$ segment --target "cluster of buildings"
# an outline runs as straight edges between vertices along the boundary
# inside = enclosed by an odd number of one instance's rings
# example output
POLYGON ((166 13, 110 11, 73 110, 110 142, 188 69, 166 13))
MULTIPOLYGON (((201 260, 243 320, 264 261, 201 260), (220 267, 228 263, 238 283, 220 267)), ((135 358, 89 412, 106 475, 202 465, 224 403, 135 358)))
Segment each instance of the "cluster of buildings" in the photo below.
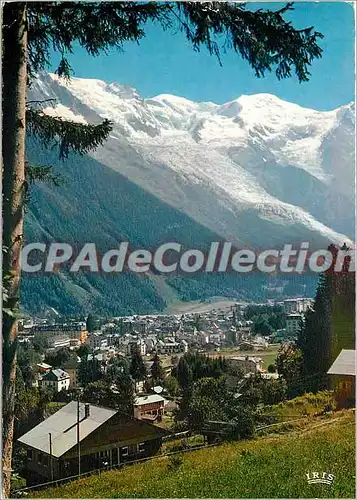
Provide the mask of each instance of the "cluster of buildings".
MULTIPOLYGON (((117 336, 113 338, 113 334, 109 334, 109 339, 106 341, 113 341, 123 354, 130 356, 137 350, 142 356, 155 354, 166 355, 181 354, 187 352, 188 348, 187 342, 183 339, 177 339, 174 337, 166 337, 160 338, 155 334, 151 334, 144 336, 136 332, 137 333, 125 333, 127 334, 117 336)), ((101 335, 105 337, 105 330, 101 335)), ((89 335, 89 343, 91 337, 89 335)))
MULTIPOLYGON (((42 362, 35 366, 36 379, 35 384, 42 387, 50 387, 56 392, 75 388, 78 383, 78 370, 81 359, 74 354, 79 346, 87 345, 91 352, 87 359, 95 358, 104 369, 112 357, 120 356, 129 357, 136 351, 150 358, 145 360, 149 372, 152 363, 149 359, 154 355, 179 357, 190 350, 203 353, 219 352, 223 348, 228 346, 243 350, 259 350, 268 347, 268 338, 253 334, 251 321, 244 320, 244 304, 199 313, 189 313, 178 315, 137 315, 114 318, 102 325, 98 330, 91 332, 87 330, 86 322, 74 321, 56 323, 44 320, 22 320, 19 335, 19 341, 32 343, 36 338, 41 338, 45 346, 46 353, 55 352, 61 348, 68 348, 74 352, 70 360, 56 370, 42 362)), ((286 299, 281 304, 287 314, 286 333, 293 334, 300 326, 302 315, 312 303, 309 298, 286 299)), ((172 364, 168 363, 165 367, 166 375, 170 373, 172 364)))
POLYGON ((283 309, 286 314, 286 334, 290 337, 294 336, 300 329, 306 312, 313 307, 314 299, 308 298, 290 298, 276 304, 281 305, 283 309))
POLYGON ((45 320, 23 320, 19 322, 19 342, 30 342, 34 340, 36 336, 41 338, 48 347, 50 349, 56 349, 66 347, 75 348, 86 342, 88 334, 86 324, 86 322, 77 321, 63 322, 59 323, 49 322, 45 320))
POLYGON ((71 321, 64 323, 55 323, 44 320, 32 320, 22 321, 19 336, 19 342, 31 342, 36 338, 40 337, 46 345, 46 350, 54 350, 65 347, 75 349, 85 343, 93 350, 106 350, 115 347, 124 355, 131 355, 134 349, 139 351, 142 356, 154 354, 169 355, 185 353, 191 347, 208 350, 228 345, 237 345, 244 340, 248 339, 252 332, 252 322, 243 320, 238 312, 236 321, 232 322, 232 309, 222 309, 198 314, 193 313, 180 315, 154 315, 121 317, 104 324, 97 331, 88 332, 85 322, 71 321))
MULTIPOLYGON (((131 357, 136 350, 143 356, 173 356, 178 357, 191 350, 203 353, 219 352, 223 348, 229 346, 244 351, 248 350, 257 351, 268 347, 269 338, 254 334, 252 321, 244 320, 244 304, 199 313, 189 313, 178 315, 137 315, 115 318, 101 325, 97 331, 88 332, 86 322, 72 321, 54 323, 46 320, 32 320, 22 321, 19 336, 19 342, 32 342, 37 338, 41 338, 45 345, 46 353, 64 348, 74 351, 70 361, 55 370, 50 366, 40 362, 35 368, 37 386, 50 387, 57 392, 77 387, 78 381, 78 369, 81 358, 75 355, 76 349, 82 345, 87 345, 92 353, 88 356, 98 360, 104 369, 112 357, 118 356, 131 357)), ((282 306, 286 314, 286 327, 282 335, 293 336, 299 329, 305 313, 313 303, 313 299, 303 298, 294 298, 275 303, 282 306)), ((246 361, 236 356, 236 362, 244 365, 246 361)), ((146 359, 148 371, 152 362, 146 359)), ((168 375, 172 366, 168 364, 166 371, 168 375)))

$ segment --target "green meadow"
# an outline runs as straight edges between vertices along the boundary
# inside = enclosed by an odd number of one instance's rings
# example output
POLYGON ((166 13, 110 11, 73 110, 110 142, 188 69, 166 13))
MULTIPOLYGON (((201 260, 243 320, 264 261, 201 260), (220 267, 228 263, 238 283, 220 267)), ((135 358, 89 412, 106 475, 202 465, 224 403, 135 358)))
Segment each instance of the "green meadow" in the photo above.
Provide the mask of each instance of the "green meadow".
POLYGON ((291 425, 289 429, 248 440, 223 444, 218 446, 180 454, 178 459, 166 456, 159 457, 136 465, 128 466, 121 471, 110 471, 73 482, 60 487, 33 493, 32 497, 43 498, 222 498, 355 498, 355 416, 352 410, 306 419, 301 424, 291 425), (332 473, 335 478, 331 486, 319 484, 308 485, 306 474, 314 471, 332 473))

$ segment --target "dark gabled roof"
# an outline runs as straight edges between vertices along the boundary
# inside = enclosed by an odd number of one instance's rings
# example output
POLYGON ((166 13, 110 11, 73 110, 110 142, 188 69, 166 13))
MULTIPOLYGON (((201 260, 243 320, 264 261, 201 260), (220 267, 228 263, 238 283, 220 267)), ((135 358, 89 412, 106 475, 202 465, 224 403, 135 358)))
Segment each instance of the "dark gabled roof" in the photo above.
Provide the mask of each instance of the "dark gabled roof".
POLYGON ((45 380, 54 381, 58 381, 70 378, 69 374, 63 370, 61 369, 55 369, 45 374, 42 379, 45 380))

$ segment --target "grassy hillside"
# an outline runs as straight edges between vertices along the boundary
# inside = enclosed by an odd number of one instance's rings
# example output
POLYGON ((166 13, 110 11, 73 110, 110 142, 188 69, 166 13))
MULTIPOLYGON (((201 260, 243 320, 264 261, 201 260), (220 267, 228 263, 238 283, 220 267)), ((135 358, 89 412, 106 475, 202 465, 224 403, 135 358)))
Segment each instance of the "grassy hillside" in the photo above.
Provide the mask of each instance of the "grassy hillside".
POLYGON ((355 498, 355 427, 354 412, 348 411, 310 420, 309 424, 296 427, 288 433, 272 435, 196 451, 184 454, 182 464, 176 468, 169 468, 170 457, 162 457, 126 468, 122 471, 112 471, 80 480, 55 489, 38 492, 35 496, 45 498, 171 498, 190 497, 195 498, 355 498), (308 485, 305 473, 314 471, 333 473, 336 477, 332 486, 318 484, 308 485))

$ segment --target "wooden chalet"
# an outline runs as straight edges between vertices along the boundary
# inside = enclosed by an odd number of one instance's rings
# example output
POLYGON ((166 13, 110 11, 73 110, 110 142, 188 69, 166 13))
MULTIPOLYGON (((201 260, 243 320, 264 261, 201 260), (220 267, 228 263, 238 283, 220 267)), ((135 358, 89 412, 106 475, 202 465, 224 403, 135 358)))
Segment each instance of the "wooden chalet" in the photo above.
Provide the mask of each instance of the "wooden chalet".
POLYGON ((77 475, 79 471, 83 473, 102 468, 120 465, 126 462, 155 455, 161 448, 163 436, 169 435, 168 431, 155 426, 148 422, 124 415, 115 410, 88 404, 80 403, 78 412, 78 402, 72 401, 18 439, 19 443, 27 450, 27 458, 26 479, 29 486, 49 481, 77 475))

